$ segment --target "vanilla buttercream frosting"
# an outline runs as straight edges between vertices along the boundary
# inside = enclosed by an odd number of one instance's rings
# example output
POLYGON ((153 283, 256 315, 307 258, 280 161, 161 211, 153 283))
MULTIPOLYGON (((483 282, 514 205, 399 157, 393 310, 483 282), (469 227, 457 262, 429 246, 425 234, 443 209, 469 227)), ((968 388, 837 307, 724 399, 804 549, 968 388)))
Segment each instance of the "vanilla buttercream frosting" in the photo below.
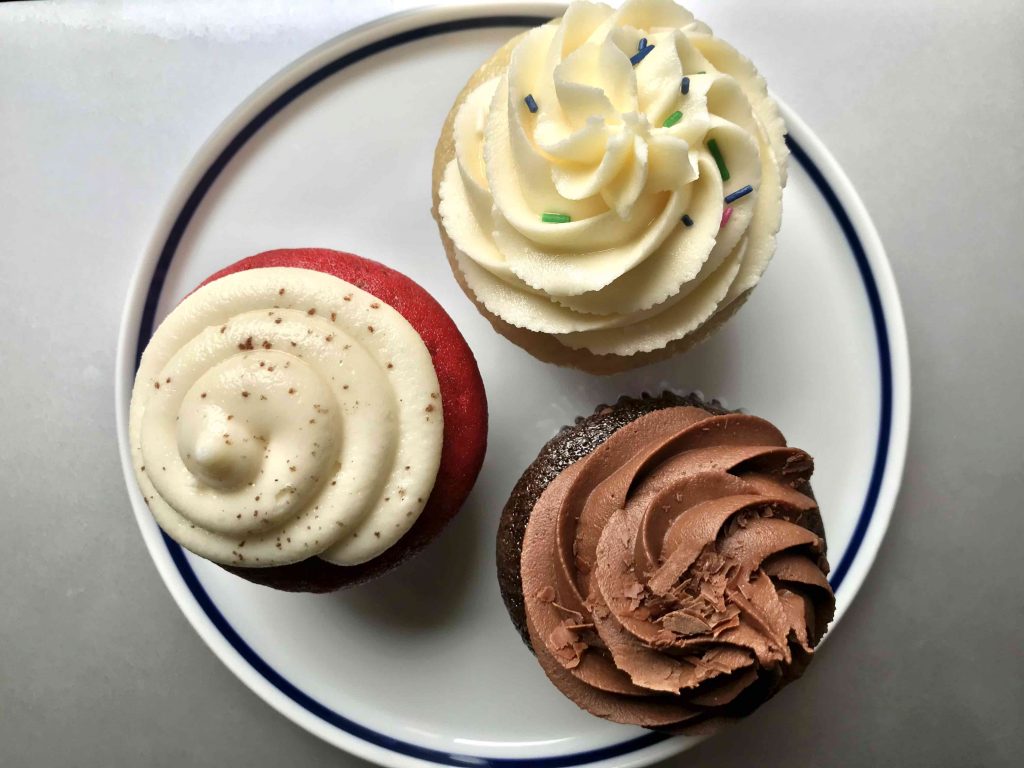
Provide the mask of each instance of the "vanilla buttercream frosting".
POLYGON ((514 326, 553 336, 566 347, 596 354, 625 356, 657 350, 694 332, 756 285, 775 249, 786 169, 785 126, 761 76, 750 62, 672 0, 627 0, 620 9, 589 2, 573 2, 563 17, 527 32, 512 50, 508 69, 471 91, 458 109, 453 127, 455 154, 440 180, 438 213, 453 246, 455 263, 469 289, 487 311, 514 326), (724 198, 749 186, 751 191, 730 203, 724 198))
POLYGON ((443 416, 437 376, 423 340, 403 316, 376 297, 332 275, 306 269, 264 268, 233 273, 203 286, 183 300, 159 326, 143 354, 133 390, 129 426, 132 457, 140 489, 160 527, 188 550, 220 564, 260 567, 288 564, 316 556, 338 565, 354 565, 372 559, 396 543, 418 518, 433 488, 441 456, 443 416))

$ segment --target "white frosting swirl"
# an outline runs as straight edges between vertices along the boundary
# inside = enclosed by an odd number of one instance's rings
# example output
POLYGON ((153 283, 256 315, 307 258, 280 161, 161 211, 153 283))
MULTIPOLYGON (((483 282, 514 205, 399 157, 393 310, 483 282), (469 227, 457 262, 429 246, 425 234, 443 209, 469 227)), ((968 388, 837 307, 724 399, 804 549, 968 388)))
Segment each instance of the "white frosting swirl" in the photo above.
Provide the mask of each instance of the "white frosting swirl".
POLYGON ((554 336, 566 346, 602 354, 628 355, 658 349, 693 332, 757 283, 774 250, 785 175, 784 125, 763 81, 751 63, 671 0, 628 0, 618 11, 602 4, 575 1, 561 18, 528 32, 514 48, 507 71, 470 92, 454 122, 455 157, 446 168, 439 188, 441 221, 454 244, 456 263, 471 291, 488 311, 513 325, 554 336), (749 184, 755 191, 733 203, 728 223, 721 227, 726 195, 749 184), (730 174, 725 182, 708 145, 714 139, 730 174), (630 61, 644 38, 653 48, 636 65, 630 61), (544 223, 543 213, 567 214, 569 223, 544 223), (531 94, 539 108, 533 114, 523 100, 531 94), (694 222, 690 227, 681 222, 684 213, 694 222))
POLYGON ((441 456, 443 417, 437 377, 427 348, 407 320, 379 299, 334 276, 306 269, 267 268, 243 271, 220 278, 191 294, 167 317, 150 340, 137 373, 130 410, 130 442, 139 486, 158 523, 171 537, 196 554, 222 564, 261 567, 293 563, 315 555, 342 566, 369 561, 394 544, 415 523, 433 488, 441 456))

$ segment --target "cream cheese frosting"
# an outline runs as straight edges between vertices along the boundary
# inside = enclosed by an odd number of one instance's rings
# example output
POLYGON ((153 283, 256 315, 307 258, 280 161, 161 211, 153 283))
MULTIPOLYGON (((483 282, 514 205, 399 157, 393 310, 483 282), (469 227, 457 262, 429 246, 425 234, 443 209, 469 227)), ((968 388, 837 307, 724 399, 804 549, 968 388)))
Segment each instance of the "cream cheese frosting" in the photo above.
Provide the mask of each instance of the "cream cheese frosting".
POLYGON ((143 354, 133 390, 129 427, 132 456, 140 489, 162 530, 192 552, 221 564, 257 567, 284 565, 317 556, 340 566, 366 562, 393 546, 418 518, 433 488, 442 452, 443 416, 437 376, 423 340, 401 314, 372 295, 330 274, 295 268, 263 268, 234 273, 211 282, 188 296, 160 325, 143 354))
POLYGON ((693 332, 756 285, 773 253, 779 225, 787 156, 782 119, 754 65, 671 0, 627 0, 620 9, 589 2, 573 2, 563 17, 529 31, 513 49, 507 71, 475 88, 462 103, 454 122, 455 157, 446 167, 439 188, 441 222, 454 245, 455 262, 471 291, 488 312, 515 326, 552 336, 569 348, 622 356, 656 350, 693 332), (723 198, 750 185, 752 192, 729 204, 723 198), (564 223, 543 220, 552 213, 564 223))

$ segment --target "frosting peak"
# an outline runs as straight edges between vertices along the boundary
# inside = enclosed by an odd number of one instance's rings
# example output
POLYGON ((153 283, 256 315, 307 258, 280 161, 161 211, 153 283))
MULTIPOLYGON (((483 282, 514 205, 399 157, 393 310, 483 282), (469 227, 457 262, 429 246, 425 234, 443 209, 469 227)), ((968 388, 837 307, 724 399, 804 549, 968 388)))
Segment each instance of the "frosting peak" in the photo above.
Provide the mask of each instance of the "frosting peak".
POLYGON ((520 567, 530 641, 545 671, 566 694, 584 708, 615 721, 671 730, 689 727, 709 719, 743 715, 800 674, 831 619, 835 602, 827 580, 824 533, 808 483, 813 464, 807 453, 787 446, 782 435, 768 422, 745 414, 713 415, 698 407, 673 407, 645 414, 615 433, 589 455, 559 473, 535 503, 525 534, 520 567))
POLYGON ((756 284, 773 251, 780 215, 786 153, 781 119, 754 67, 672 0, 628 0, 618 11, 600 3, 574 2, 562 18, 528 32, 511 51, 507 70, 469 92, 454 121, 455 158, 447 165, 439 188, 441 222, 455 246, 456 263, 470 289, 488 311, 515 326, 554 336, 568 347, 625 356, 657 349, 692 332, 756 284), (747 185, 754 190, 724 218, 725 196, 747 185))

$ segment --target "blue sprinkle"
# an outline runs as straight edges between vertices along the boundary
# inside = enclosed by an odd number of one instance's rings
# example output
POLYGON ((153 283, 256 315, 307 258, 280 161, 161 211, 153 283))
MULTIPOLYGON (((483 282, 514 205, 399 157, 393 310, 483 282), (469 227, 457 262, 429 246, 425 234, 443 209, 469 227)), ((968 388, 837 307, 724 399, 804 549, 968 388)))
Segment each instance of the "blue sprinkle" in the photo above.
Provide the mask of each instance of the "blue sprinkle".
POLYGON ((753 189, 751 185, 747 185, 742 188, 728 195, 724 199, 724 203, 731 203, 753 192, 753 189))
POLYGON ((681 93, 685 95, 688 94, 690 85, 690 79, 687 77, 683 77, 681 83, 681 93))
POLYGON ((538 110, 538 106, 532 94, 528 94, 525 98, 524 101, 528 108, 531 113, 536 113, 538 110))
POLYGON ((684 214, 681 219, 682 222, 685 226, 689 227, 693 226, 693 220, 688 214, 684 214))
POLYGON ((630 61, 633 66, 635 66, 641 62, 655 47, 653 44, 650 44, 637 52, 637 53, 630 57, 630 61))
POLYGON ((648 42, 646 37, 640 39, 637 49, 638 52, 643 50, 647 46, 648 42))

